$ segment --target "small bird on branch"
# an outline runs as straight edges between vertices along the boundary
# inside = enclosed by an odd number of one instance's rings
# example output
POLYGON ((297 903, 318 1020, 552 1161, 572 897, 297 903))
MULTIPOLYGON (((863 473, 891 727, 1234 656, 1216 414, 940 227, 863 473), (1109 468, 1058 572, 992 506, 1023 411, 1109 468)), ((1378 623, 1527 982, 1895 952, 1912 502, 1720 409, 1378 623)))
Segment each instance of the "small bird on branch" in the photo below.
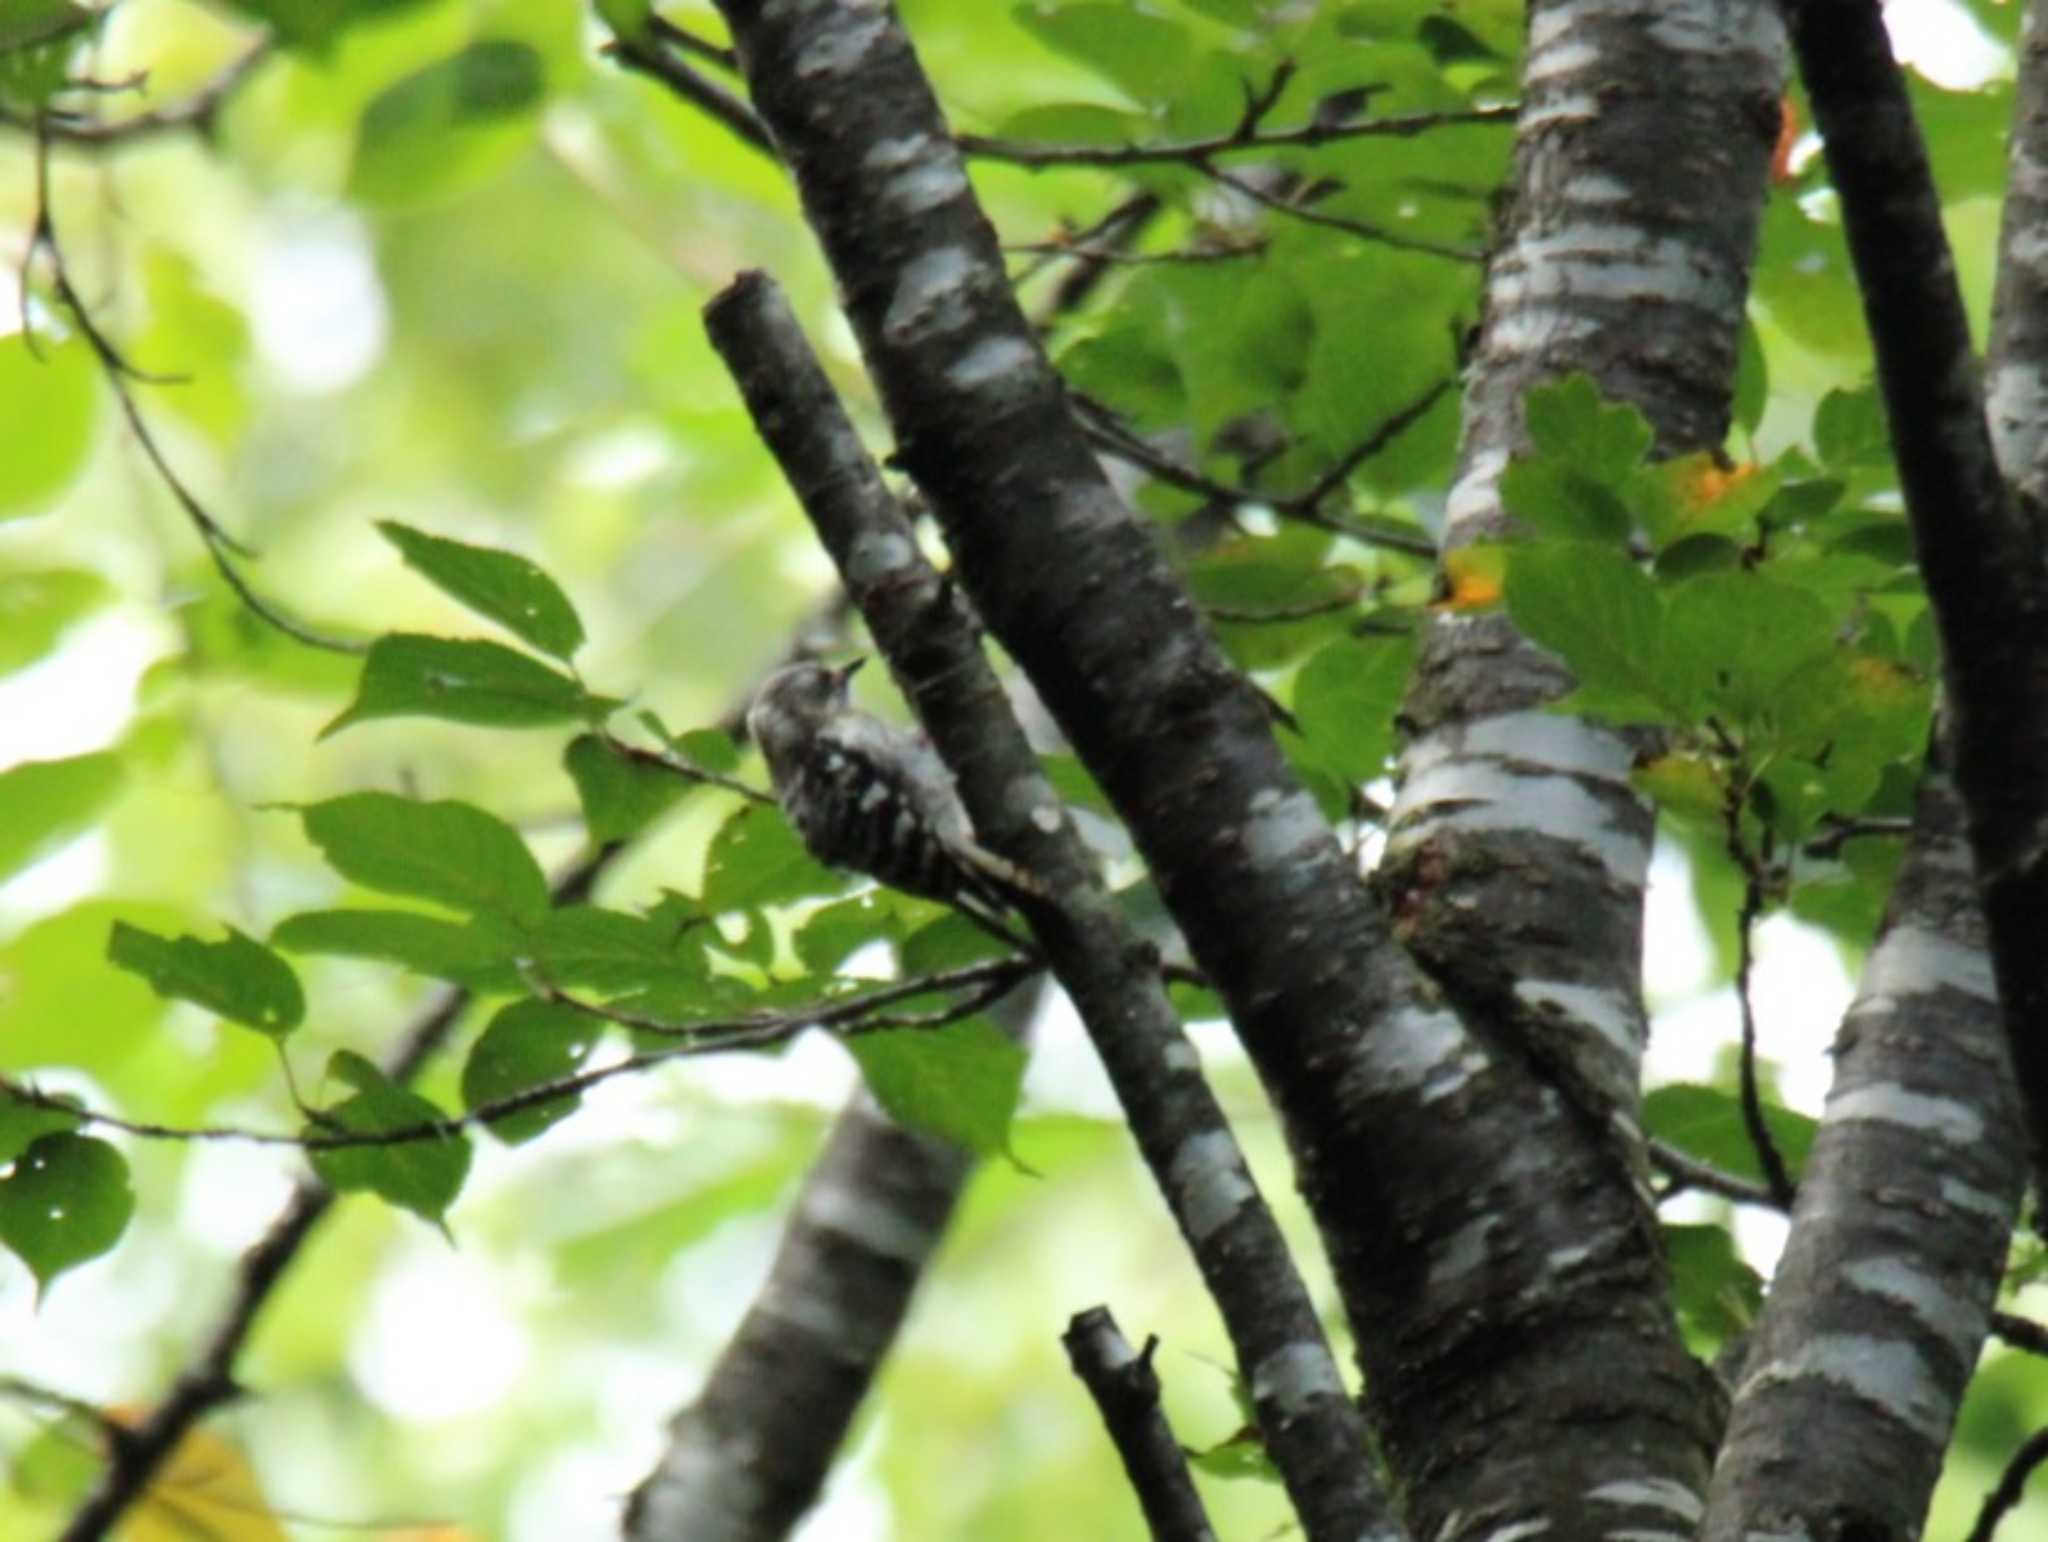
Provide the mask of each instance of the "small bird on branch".
POLYGON ((859 658, 840 668, 809 661, 784 667, 765 679, 747 713, 747 729, 764 753, 781 807, 811 853, 826 865, 857 870, 910 893, 1001 917, 1022 897, 1043 900, 1049 892, 1039 879, 979 844, 948 768, 921 735, 892 725, 851 705, 848 682, 866 660, 859 658))

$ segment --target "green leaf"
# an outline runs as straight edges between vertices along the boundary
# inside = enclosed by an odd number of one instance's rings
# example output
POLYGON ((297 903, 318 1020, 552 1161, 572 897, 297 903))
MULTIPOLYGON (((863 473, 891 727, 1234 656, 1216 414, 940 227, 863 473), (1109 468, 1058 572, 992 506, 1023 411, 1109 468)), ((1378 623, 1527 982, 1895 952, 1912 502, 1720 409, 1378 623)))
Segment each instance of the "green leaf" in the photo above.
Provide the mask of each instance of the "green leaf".
POLYGON ((1711 1355, 1726 1340, 1752 1327, 1762 1307, 1762 1278, 1737 1254, 1731 1234, 1721 1225, 1665 1225, 1662 1229, 1670 1265, 1673 1303, 1683 1329, 1697 1351, 1711 1355))
POLYGON ((110 753, 95 753, 64 760, 22 763, 0 774, 0 879, 21 870, 79 832, 110 803, 123 784, 124 773, 120 758, 110 753))
POLYGON ((974 1017, 940 1029, 883 1030, 852 1035, 846 1041, 871 1092, 886 1112, 905 1127, 951 1140, 982 1156, 1007 1155, 1010 1123, 1016 1108, 1026 1056, 1020 1046, 985 1019, 974 1017))
POLYGON ((546 87, 545 63, 532 47, 510 38, 483 39, 402 79, 379 94, 363 112, 347 190, 352 197, 373 204, 407 204, 451 196, 501 171, 530 139, 546 87))
POLYGON ((1880 396, 1873 385, 1858 389, 1830 391, 1822 400, 1815 414, 1813 433, 1816 451, 1825 466, 1838 471, 1890 463, 1890 435, 1880 396))
MULTIPOLYGON (((320 1179, 338 1192, 369 1191, 444 1228, 444 1214, 461 1190, 471 1162, 471 1144, 464 1134, 454 1132, 386 1144, 310 1148, 309 1160, 320 1179)), ((357 1089, 356 1095, 322 1112, 305 1133, 309 1141, 332 1133, 372 1134, 410 1130, 448 1118, 432 1101, 393 1084, 378 1068, 360 1056, 342 1050, 330 1062, 329 1075, 357 1089)))
POLYGON ((1162 16, 1123 5, 1096 3, 1046 3, 1042 0, 1015 8, 1015 20, 1048 47, 1094 71, 1139 104, 1162 104, 1182 98, 1200 67, 1200 59, 1187 26, 1162 16))
MULTIPOLYGON (((1735 1096, 1716 1087, 1699 1084, 1673 1084, 1651 1090, 1644 1098, 1644 1122, 1649 1132, 1671 1142, 1687 1154, 1748 1179, 1760 1180, 1762 1171, 1743 1122, 1740 1102, 1735 1096)), ((1763 1108, 1764 1121, 1795 1180, 1806 1162, 1817 1126, 1814 1120, 1765 1101, 1763 1108)))
POLYGON ((1563 539, 1595 541, 1618 545, 1625 539, 1633 522, 1629 508, 1613 489, 1567 464, 1551 459, 1513 461, 1501 476, 1501 496, 1505 507, 1537 533, 1563 539))
POLYGON ((422 4, 424 0, 227 0, 233 8, 273 27, 285 45, 317 52, 325 49, 348 27, 365 20, 406 10, 422 4))
POLYGON ((549 906, 547 878, 516 832, 501 820, 474 805, 451 800, 426 802, 370 791, 300 808, 305 832, 338 873, 373 890, 431 900, 458 910, 523 923, 536 922, 549 906))
POLYGON ((494 620, 531 645, 566 662, 586 640, 582 623, 568 597, 544 571, 526 558, 510 552, 462 543, 423 532, 395 521, 381 521, 377 528, 403 555, 406 562, 445 593, 490 620, 494 620))
POLYGON ((1557 381, 1532 388, 1525 397, 1525 421, 1531 442, 1541 454, 1559 460, 1595 482, 1616 487, 1640 464, 1654 442, 1654 432, 1644 415, 1633 404, 1604 402, 1591 376, 1578 371, 1557 381))
POLYGON ((28 1147, 45 1135, 75 1131, 82 1125, 84 1117, 83 1107, 74 1099, 66 1097, 62 1101, 71 1106, 63 1109, 48 1107, 25 1101, 4 1089, 0 1089, 0 1168, 15 1162, 28 1147))
POLYGON ((135 1202, 125 1158, 105 1141, 73 1133, 60 1132, 41 1136, 16 1160, 10 1173, 0 1179, 0 1239, 25 1262, 43 1290, 63 1272, 109 1251, 118 1242, 133 1213, 135 1202))
POLYGON ((1668 601, 1668 637, 1671 650, 1694 661, 1707 681, 1707 701, 1746 728, 1778 719, 1782 692, 1794 673, 1835 651, 1835 619, 1828 606, 1811 591, 1778 582, 1754 572, 1738 570, 1703 574, 1674 585, 1668 601))
POLYGON ((779 811, 762 805, 748 804, 734 811, 714 836, 707 857, 702 899, 706 909, 714 913, 759 907, 811 896, 840 894, 851 881, 851 876, 825 867, 813 859, 779 811))
POLYGON ((72 58, 79 45, 85 42, 98 19, 98 14, 69 0, 11 0, 0 14, 0 103, 16 103, 32 112, 46 107, 68 84, 72 58))
MULTIPOLYGON (((579 1071, 601 1036, 601 1025, 585 1013, 552 1002, 530 999, 513 1003, 498 1012, 470 1052, 461 1077, 464 1108, 472 1112, 579 1071)), ((571 1096, 491 1120, 485 1127, 507 1144, 520 1144, 533 1138, 575 1111, 581 1098, 571 1096)))
POLYGON ((96 573, 81 569, 34 569, 0 573, 0 676, 44 658, 72 623, 105 603, 111 594, 110 586, 96 573))
POLYGON ((374 959, 484 992, 510 992, 523 988, 515 962, 524 943, 518 931, 487 916, 465 923, 407 911, 332 910, 300 913, 286 918, 273 929, 270 940, 273 946, 297 953, 374 959))
POLYGON ((1329 644, 1309 660, 1296 679, 1292 706, 1313 757, 1346 783, 1364 783, 1382 775, 1395 744, 1394 717, 1404 697, 1417 648, 1412 637, 1345 639, 1329 644))
POLYGON ((596 0, 595 8, 600 19, 618 37, 629 42, 640 40, 647 31, 653 8, 653 0, 596 0))
POLYGON ((527 953, 542 976, 553 985, 587 987, 611 995, 653 990, 687 990, 702 983, 710 972, 707 944, 717 939, 709 917, 697 916, 680 923, 669 917, 639 916, 589 905, 569 905, 552 910, 527 940, 527 953))
POLYGON ((321 730, 322 739, 358 722, 390 717, 421 716, 471 724, 518 727, 543 726, 578 720, 597 721, 619 705, 616 701, 588 694, 576 681, 521 653, 489 641, 439 638, 413 634, 391 634, 375 639, 365 660, 356 698, 349 707, 321 730))
POLYGON ((564 765, 576 786, 590 840, 599 844, 629 839, 639 834, 691 789, 691 784, 677 773, 633 758, 597 735, 581 735, 572 741, 565 752, 564 765))
POLYGON ((796 954, 807 970, 816 975, 830 975, 849 956, 875 941, 897 941, 901 932, 896 909, 881 892, 869 890, 818 909, 805 919, 794 940, 796 954))
POLYGON ((189 1002, 276 1039, 283 1039, 304 1020, 305 1001, 298 979, 289 965, 273 951, 230 926, 225 940, 209 943, 195 937, 165 938, 123 922, 114 923, 107 953, 110 962, 146 979, 161 996, 189 1002))
POLYGON ((243 313, 208 289, 199 270, 188 256, 166 245, 152 245, 143 257, 143 284, 150 316, 149 328, 136 340, 134 355, 143 366, 174 377, 176 383, 155 396, 163 405, 201 428, 224 447, 234 442, 248 418, 249 396, 243 384, 242 367, 249 353, 250 327, 243 313))
POLYGON ((1563 656, 1581 684, 1572 703, 1578 710, 1619 718, 1690 723, 1697 688, 1697 667, 1688 657, 1666 650, 1662 602, 1652 582, 1622 551, 1589 543, 1557 542, 1517 546, 1511 550, 1507 589, 1509 614, 1526 635, 1563 656))
MULTIPOLYGON (((901 945, 901 965, 905 973, 913 976, 948 971, 1015 951, 959 913, 946 908, 935 919, 911 932, 901 945)), ((935 907, 926 902, 915 902, 927 914, 935 907)))
POLYGON ((75 339, 60 344, 42 338, 32 352, 24 333, 0 337, 0 422, 7 425, 7 453, 0 457, 0 521, 37 512, 54 502, 84 467, 95 440, 100 398, 100 384, 93 356, 85 343, 75 339))

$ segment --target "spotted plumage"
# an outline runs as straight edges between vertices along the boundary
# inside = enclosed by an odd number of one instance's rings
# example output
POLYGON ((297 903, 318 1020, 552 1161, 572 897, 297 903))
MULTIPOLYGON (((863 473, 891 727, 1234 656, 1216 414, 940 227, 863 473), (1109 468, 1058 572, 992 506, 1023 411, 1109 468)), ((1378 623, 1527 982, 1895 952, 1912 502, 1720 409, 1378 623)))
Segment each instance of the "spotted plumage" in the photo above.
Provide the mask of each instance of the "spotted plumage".
POLYGON ((847 684, 862 660, 837 669, 813 662, 790 665, 766 679, 747 715, 748 730, 765 755, 781 806, 813 855, 828 865, 858 870, 908 892, 944 901, 970 900, 998 912, 1008 909, 1016 893, 1043 894, 1037 881, 978 843, 949 771, 923 738, 852 707, 847 684))

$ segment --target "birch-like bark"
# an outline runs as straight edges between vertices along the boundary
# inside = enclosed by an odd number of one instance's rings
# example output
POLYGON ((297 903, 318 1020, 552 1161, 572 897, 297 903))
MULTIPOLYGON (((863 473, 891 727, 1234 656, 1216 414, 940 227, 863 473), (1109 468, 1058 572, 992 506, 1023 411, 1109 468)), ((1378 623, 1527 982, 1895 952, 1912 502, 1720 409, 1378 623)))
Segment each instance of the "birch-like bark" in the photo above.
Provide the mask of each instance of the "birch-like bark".
POLYGON ((1870 329, 1908 517, 1941 646, 1948 739, 1975 862, 2006 1035, 2037 1174, 2048 1167, 2048 955, 2040 945, 2040 918, 2048 912, 2048 646, 2048 578, 2037 528, 2008 488, 1992 443, 1962 300, 1926 155, 1880 10, 1868 0, 1787 0, 1790 31, 1824 144, 1870 329))
MULTIPOLYGON (((695 1542, 770 1542, 785 1535, 812 1503, 868 1387, 893 1341, 974 1162, 964 1147, 900 1129, 862 1092, 851 1099, 802 1185, 767 1280, 694 1401, 675 1417, 660 1463, 636 1491, 626 1510, 624 1535, 635 1542, 688 1538, 695 1542)), ((1037 990, 1016 993, 1035 1002, 1037 990)))
MULTIPOLYGON (((940 518, 962 583, 1124 817, 1201 965, 1218 986, 1285 1123, 1358 1340, 1372 1401, 1420 1533, 1450 1538, 1524 1527, 1585 1536, 1616 1529, 1674 1533, 1696 1510, 1717 1423, 1697 1368, 1672 1330, 1655 1237, 1604 1135, 1516 1058, 1468 1035, 1438 989, 1415 969, 1272 741, 1262 700, 1226 661, 1145 527, 1120 503, 1076 429, 1061 387, 1009 292, 993 233, 975 203, 943 120, 890 9, 876 0, 724 2, 756 108, 794 172, 899 441, 898 456, 940 518)), ((990 843, 1036 868, 1031 810, 1023 800, 972 809, 990 843)))
MULTIPOLYGON (((1767 0, 1541 0, 1532 6, 1514 176, 1502 244, 1488 268, 1481 332, 1468 379, 1459 472, 1447 503, 1446 547, 1500 539, 1512 526, 1499 489, 1509 457, 1523 445, 1522 400, 1532 386, 1576 370, 1645 413, 1667 455, 1719 445, 1727 430, 1743 312, 1777 122, 1783 36, 1767 0)), ((1638 1194, 1640 1070, 1646 1023, 1641 988, 1642 911, 1655 816, 1628 783, 1636 747, 1609 726, 1544 710, 1572 685, 1566 669, 1498 615, 1443 617, 1430 632, 1406 713, 1412 727, 1380 879, 1407 941, 1463 1011, 1469 1030, 1604 1127, 1610 1162, 1582 1224, 1582 1248, 1655 1275, 1654 1218, 1638 1194)), ((1587 1496, 1661 1497, 1662 1513, 1638 1518, 1640 1530, 1679 1534, 1697 1517, 1711 1444, 1674 1466, 1663 1451, 1588 1450, 1572 1420, 1529 1420, 1526 1409, 1502 1405, 1481 1415, 1484 1436, 1587 1496)), ((1497 1312, 1496 1261, 1519 1245, 1494 1194, 1479 1188, 1449 1214, 1459 1234, 1478 1238, 1474 1266, 1431 1303, 1447 1320, 1497 1312)), ((1558 1250, 1516 1282, 1519 1309, 1568 1316, 1588 1301, 1579 1255, 1558 1250)), ((1643 1301, 1644 1362, 1669 1367, 1683 1358, 1672 1323, 1643 1301)), ((1596 1398, 1611 1368, 1559 1355, 1579 1398, 1596 1398)), ((1421 1439, 1437 1438, 1426 1413, 1412 1422, 1421 1439)), ((1710 1425, 1715 1396, 1700 1388, 1701 1417, 1710 1425)))
POLYGON ((1835 1042, 1835 1081, 1792 1215, 1790 1236, 1744 1362, 1702 1533, 1703 1542, 1734 1542, 1757 1535, 1847 1536, 1900 1542, 1919 1536, 1961 1396, 1982 1348, 2023 1186, 2024 1148, 1960 807, 1947 776, 1932 766, 1923 782, 1908 852, 1880 935, 1835 1042))

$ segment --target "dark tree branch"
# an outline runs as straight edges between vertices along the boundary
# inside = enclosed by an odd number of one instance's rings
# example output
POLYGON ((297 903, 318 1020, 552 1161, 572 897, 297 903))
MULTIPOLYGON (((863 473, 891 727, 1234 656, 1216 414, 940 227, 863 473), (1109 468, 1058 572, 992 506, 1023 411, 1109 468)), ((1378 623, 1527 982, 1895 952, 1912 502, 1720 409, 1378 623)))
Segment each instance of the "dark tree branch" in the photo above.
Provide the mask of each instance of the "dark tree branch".
POLYGON ((1215 1542, 1215 1535, 1192 1479, 1183 1450, 1176 1441, 1160 1403, 1160 1381, 1151 1361, 1159 1340, 1149 1337, 1143 1352, 1133 1351, 1107 1307, 1098 1306, 1074 1315, 1062 1337, 1073 1369, 1095 1402, 1145 1516, 1154 1542, 1215 1542))
POLYGON ((767 130, 750 107, 734 93, 657 46, 616 36, 604 48, 625 68, 657 80, 675 94, 726 126, 744 143, 773 159, 779 155, 767 130))
POLYGON ((1043 774, 950 587, 921 556, 899 502, 888 491, 774 285, 756 273, 744 276, 707 307, 706 325, 764 437, 835 561, 896 677, 953 771, 981 838, 1043 881, 1056 899, 1023 906, 1045 955, 1088 1028, 1140 1146, 1222 1312, 1276 1465, 1310 1537, 1399 1536, 1370 1473, 1364 1423, 1343 1389, 1312 1304, 1159 981, 1156 952, 1128 930, 1043 774))
POLYGON ((1941 644, 1949 735, 1988 927, 1990 951, 2036 1172, 2048 1170, 2048 953, 2040 944, 2040 918, 2048 912, 2048 698, 2041 639, 2048 634, 2048 576, 2036 531, 2007 489, 1992 447, 1961 297, 1925 152, 1879 8, 1872 0, 1787 0, 1791 35, 1825 147, 1868 320, 1910 525, 1941 644))
POLYGON ((1994 1488, 1987 1495, 1966 1542, 1990 1542, 2003 1519, 2020 1501, 2027 1481, 2038 1467, 2048 1460, 2048 1429, 2041 1429, 2030 1436, 2015 1452, 1994 1488))

